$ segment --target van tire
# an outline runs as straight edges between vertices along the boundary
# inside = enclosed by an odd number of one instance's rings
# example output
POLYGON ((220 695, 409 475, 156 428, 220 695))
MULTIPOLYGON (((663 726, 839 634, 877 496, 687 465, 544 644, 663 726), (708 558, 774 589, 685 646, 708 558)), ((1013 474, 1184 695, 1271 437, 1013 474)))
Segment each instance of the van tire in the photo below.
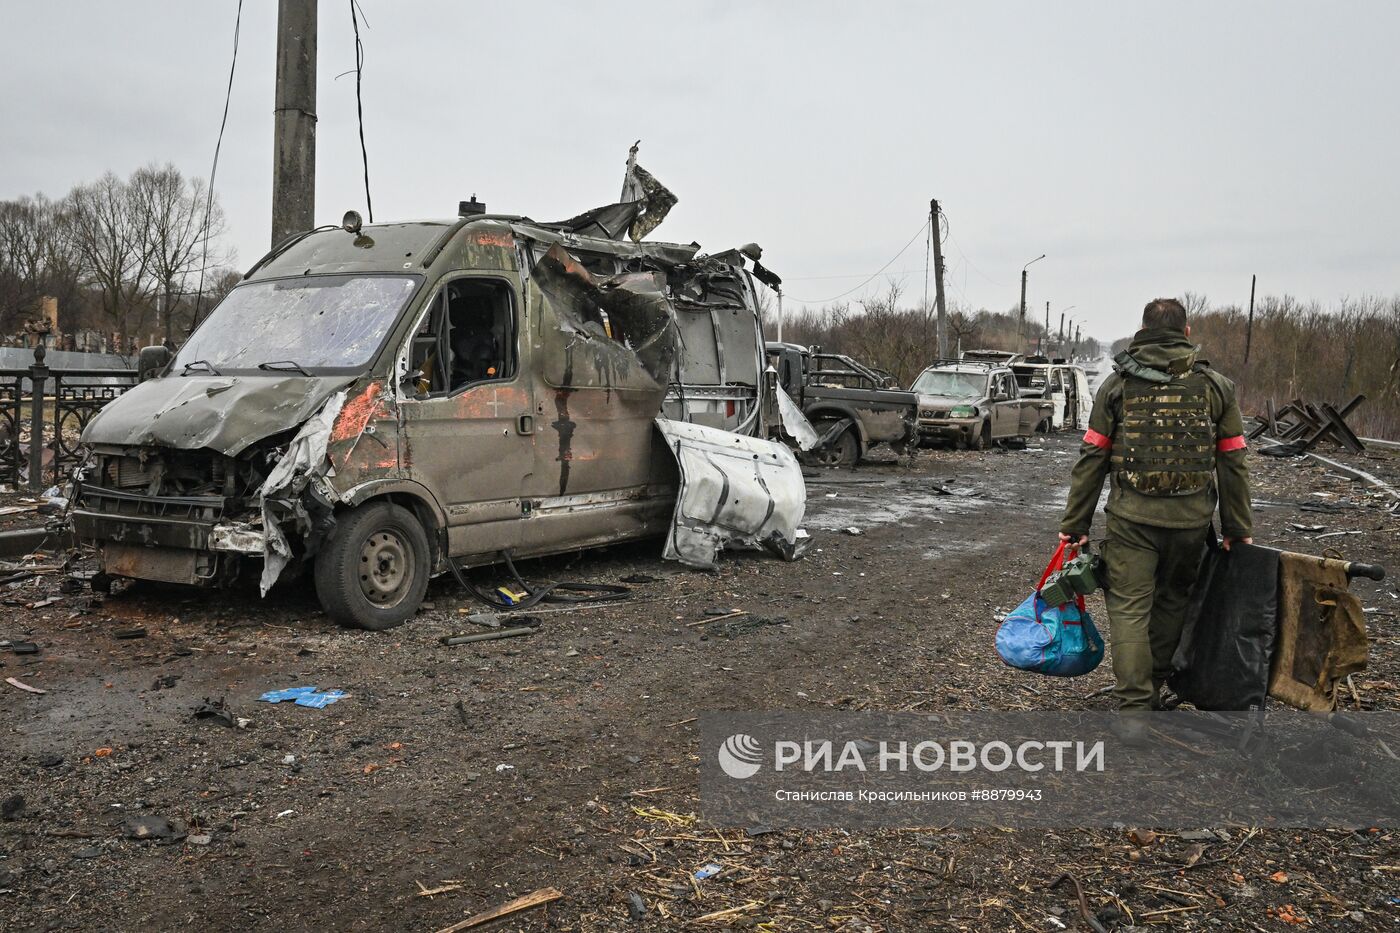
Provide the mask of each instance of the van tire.
POLYGON ((430 557, 429 541, 419 520, 408 510, 385 500, 362 505, 338 517, 336 526, 315 559, 314 580, 318 598, 325 612, 341 625, 381 632, 402 624, 416 613, 428 589, 430 557))

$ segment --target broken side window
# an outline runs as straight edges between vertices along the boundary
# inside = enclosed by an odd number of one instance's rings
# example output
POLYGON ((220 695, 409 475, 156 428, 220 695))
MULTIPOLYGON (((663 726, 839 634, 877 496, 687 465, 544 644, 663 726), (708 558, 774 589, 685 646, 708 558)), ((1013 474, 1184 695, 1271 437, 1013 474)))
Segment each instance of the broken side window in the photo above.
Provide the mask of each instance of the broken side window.
POLYGON ((676 350, 676 333, 672 306, 657 275, 650 273, 629 273, 602 278, 594 276, 577 257, 555 244, 539 258, 530 274, 546 303, 537 319, 543 352, 542 370, 546 382, 556 387, 654 390, 666 386, 676 350))
POLYGON ((454 394, 476 383, 513 378, 518 367, 516 331, 517 327, 511 287, 502 280, 466 276, 445 283, 434 297, 412 341, 409 370, 415 396, 426 397, 454 394))

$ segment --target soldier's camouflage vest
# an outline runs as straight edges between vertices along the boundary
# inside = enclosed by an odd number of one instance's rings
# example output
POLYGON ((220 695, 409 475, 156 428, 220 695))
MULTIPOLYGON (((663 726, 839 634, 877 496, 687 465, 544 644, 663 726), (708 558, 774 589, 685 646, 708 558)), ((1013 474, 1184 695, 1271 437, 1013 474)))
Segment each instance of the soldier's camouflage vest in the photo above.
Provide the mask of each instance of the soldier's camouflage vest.
POLYGON ((1198 364, 1165 382, 1151 381, 1123 372, 1122 419, 1113 439, 1112 464, 1121 482, 1143 494, 1154 496, 1181 496, 1198 492, 1210 486, 1214 476, 1216 440, 1204 364, 1198 364))

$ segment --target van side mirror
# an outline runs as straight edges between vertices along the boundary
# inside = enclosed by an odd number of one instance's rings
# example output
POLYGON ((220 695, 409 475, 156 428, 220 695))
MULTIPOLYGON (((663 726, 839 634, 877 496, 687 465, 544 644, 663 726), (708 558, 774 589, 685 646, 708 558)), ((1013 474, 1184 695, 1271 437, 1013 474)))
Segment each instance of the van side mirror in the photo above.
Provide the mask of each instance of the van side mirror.
POLYGON ((143 382, 154 377, 168 366, 173 356, 170 349, 161 345, 142 347, 138 355, 138 373, 139 381, 143 382))

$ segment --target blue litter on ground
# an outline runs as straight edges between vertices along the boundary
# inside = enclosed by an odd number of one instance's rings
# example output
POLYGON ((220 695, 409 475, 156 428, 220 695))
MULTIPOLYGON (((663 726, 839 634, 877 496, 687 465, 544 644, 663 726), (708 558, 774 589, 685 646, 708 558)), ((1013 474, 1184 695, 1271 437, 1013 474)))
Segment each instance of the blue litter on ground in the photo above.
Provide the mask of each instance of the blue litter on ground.
POLYGON ((343 698, 348 695, 344 691, 334 690, 319 692, 316 686, 301 686, 266 692, 258 698, 262 701, 273 703, 279 703, 289 700, 293 701, 296 705, 313 708, 323 708, 343 698))
POLYGON ((295 700, 296 705, 315 708, 323 708, 347 696, 345 692, 338 690, 332 690, 324 692, 307 694, 299 697, 295 700))
POLYGON ((720 865, 711 863, 696 871, 694 877, 698 880, 705 880, 718 874, 722 869, 720 865))

